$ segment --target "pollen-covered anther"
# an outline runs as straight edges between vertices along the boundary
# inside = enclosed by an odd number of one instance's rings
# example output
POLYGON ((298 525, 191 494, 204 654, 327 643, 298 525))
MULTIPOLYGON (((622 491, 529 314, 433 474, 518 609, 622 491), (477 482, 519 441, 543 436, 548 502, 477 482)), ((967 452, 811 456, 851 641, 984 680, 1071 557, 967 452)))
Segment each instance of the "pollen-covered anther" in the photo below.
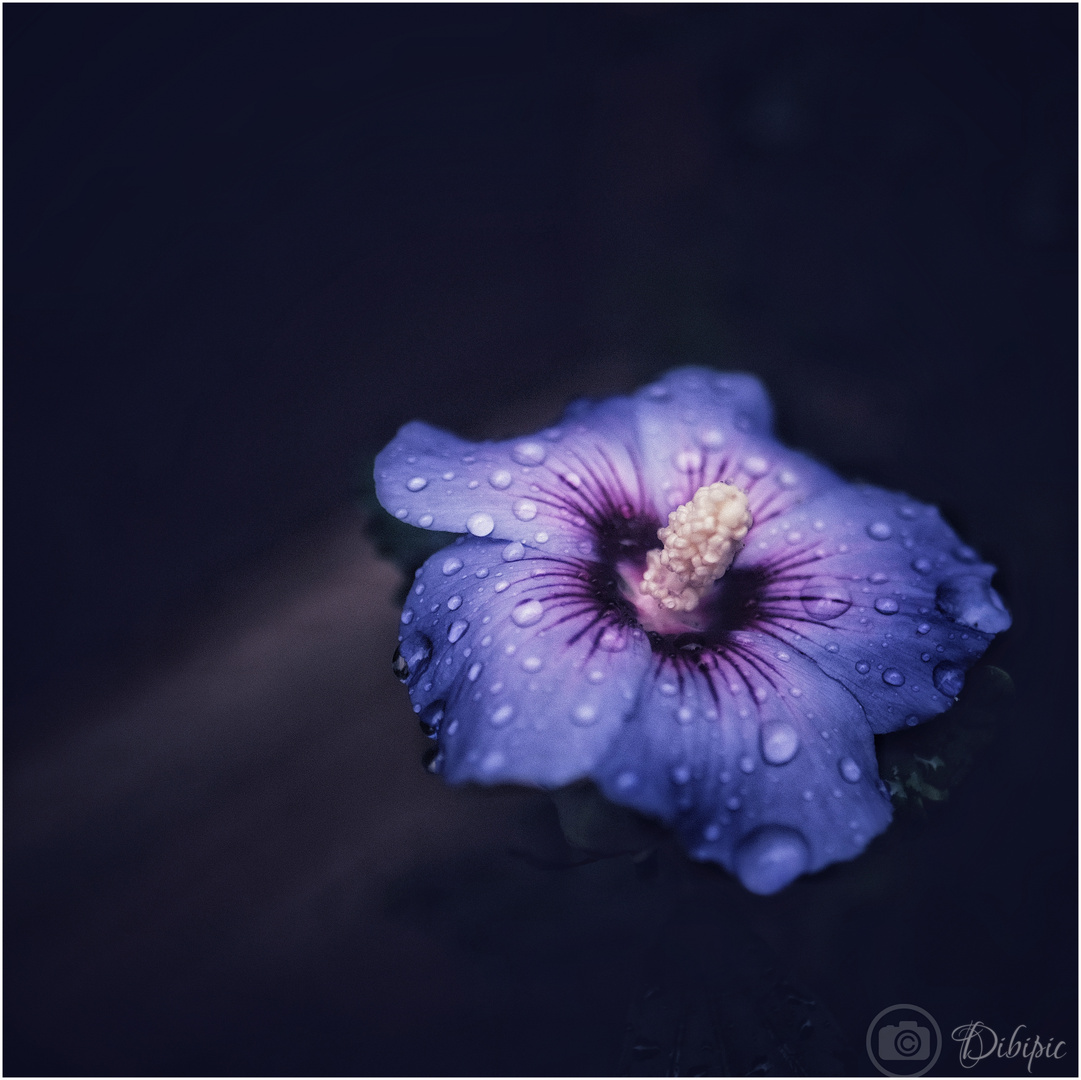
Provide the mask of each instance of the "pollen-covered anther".
POLYGON ((717 482, 698 489, 691 501, 680 506, 670 513, 668 525, 658 530, 658 539, 664 544, 661 550, 652 550, 647 553, 647 565, 639 589, 670 611, 692 611, 718 579, 722 577, 738 554, 753 522, 746 495, 733 485, 717 482))

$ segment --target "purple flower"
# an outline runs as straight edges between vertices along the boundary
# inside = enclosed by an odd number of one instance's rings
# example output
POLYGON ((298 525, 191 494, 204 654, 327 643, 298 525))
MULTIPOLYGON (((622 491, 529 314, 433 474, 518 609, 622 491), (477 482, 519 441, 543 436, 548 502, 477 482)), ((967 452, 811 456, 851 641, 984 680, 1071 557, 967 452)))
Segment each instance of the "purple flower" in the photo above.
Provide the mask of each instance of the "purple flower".
POLYGON ((751 376, 684 367, 627 398, 573 404, 558 427, 519 440, 473 444, 418 422, 406 425, 375 462, 378 498, 393 515, 420 527, 466 534, 419 569, 404 609, 397 665, 424 728, 439 744, 434 766, 449 782, 522 783, 552 788, 590 777, 609 799, 671 824, 692 856, 724 864, 753 893, 775 893, 799 875, 857 855, 890 822, 891 805, 877 773, 873 735, 920 723, 948 708, 961 690, 966 670, 1011 620, 990 582, 994 569, 960 541, 934 508, 874 487, 847 484, 827 468, 777 443, 771 435, 771 406, 762 385, 751 376))

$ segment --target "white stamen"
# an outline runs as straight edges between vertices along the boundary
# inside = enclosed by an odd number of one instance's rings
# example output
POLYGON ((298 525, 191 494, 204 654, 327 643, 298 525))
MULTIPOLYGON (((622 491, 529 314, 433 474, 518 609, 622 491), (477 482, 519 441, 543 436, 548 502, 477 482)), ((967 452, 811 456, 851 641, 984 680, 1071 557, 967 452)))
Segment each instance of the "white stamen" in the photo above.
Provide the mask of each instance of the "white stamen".
POLYGON ((658 531, 658 537, 664 547, 647 552, 647 567, 640 585, 641 592, 653 597, 666 609, 674 611, 690 611, 695 609, 704 595, 727 570, 741 549, 743 541, 753 523, 746 495, 734 486, 719 482, 698 489, 691 501, 676 508, 669 516, 669 524, 658 531))

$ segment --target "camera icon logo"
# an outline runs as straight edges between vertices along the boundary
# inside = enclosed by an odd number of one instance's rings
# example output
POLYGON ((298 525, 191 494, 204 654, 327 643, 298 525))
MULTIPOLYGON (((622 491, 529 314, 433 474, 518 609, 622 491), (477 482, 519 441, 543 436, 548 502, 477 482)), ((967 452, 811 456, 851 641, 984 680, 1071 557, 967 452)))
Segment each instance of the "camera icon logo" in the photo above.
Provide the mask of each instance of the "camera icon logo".
POLYGON ((895 1005, 883 1010, 872 1021, 867 1031, 867 1053, 879 1072, 888 1077, 916 1077, 924 1075, 936 1064, 942 1048, 941 1032, 936 1021, 927 1011, 915 1005, 895 1005))
POLYGON ((895 1025, 887 1025, 878 1031, 878 1057, 884 1061, 914 1060, 923 1061, 929 1058, 931 1037, 929 1029, 919 1025, 916 1021, 904 1020, 895 1025))

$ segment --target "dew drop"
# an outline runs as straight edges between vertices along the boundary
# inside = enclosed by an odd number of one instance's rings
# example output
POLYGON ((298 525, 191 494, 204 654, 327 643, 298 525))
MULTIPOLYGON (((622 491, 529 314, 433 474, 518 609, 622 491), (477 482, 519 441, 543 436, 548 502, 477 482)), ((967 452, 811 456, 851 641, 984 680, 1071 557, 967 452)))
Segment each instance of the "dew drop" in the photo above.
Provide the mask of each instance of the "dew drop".
POLYGON ((669 682, 661 682, 658 687, 660 694, 667 696, 675 696, 678 692, 678 688, 676 684, 669 682))
POLYGON ((450 576, 462 569, 463 563, 461 559, 453 556, 444 561, 442 568, 442 573, 447 576, 450 576))
POLYGON ((481 762, 481 766, 482 770, 488 773, 494 772, 503 766, 505 762, 505 755, 497 749, 489 752, 481 762))
POLYGON ((911 564, 912 568, 919 573, 925 575, 930 573, 933 569, 933 565, 930 560, 924 557, 921 557, 914 560, 911 564))
POLYGON ((573 719, 575 723, 581 726, 588 726, 595 722, 597 714, 596 708, 592 705, 588 704, 581 704, 574 709, 573 714, 573 719))
POLYGON ((930 631, 931 627, 929 623, 924 622, 919 624, 916 628, 917 634, 924 635, 930 631))
POLYGON ((471 515, 466 522, 466 527, 470 534, 479 537, 483 537, 488 535, 494 530, 494 521, 490 514, 483 512, 478 512, 471 515))
POLYGON ((774 723, 764 726, 761 732, 761 749, 763 758, 771 765, 783 765, 792 759, 796 754, 800 745, 798 733, 793 727, 785 723, 774 723))
POLYGON ((599 683, 604 680, 604 672, 599 669, 592 669, 588 675, 588 680, 594 684, 599 683))
POLYGON ((702 445, 709 449, 715 449, 720 447, 724 442, 724 437, 723 432, 715 428, 711 428, 704 431, 700 434, 699 439, 702 445))
POLYGON ((468 629, 469 625, 468 620, 457 620, 450 625, 447 634, 448 639, 452 644, 457 642, 468 629))
POLYGON ((839 772, 843 779, 850 783, 857 783, 861 779, 862 771, 859 765, 850 757, 844 757, 839 760, 838 765, 839 772))
POLYGON ((879 520, 868 525, 866 529, 868 535, 873 539, 881 541, 888 540, 892 535, 892 528, 885 522, 879 520))
POLYGON ((501 581, 495 585, 494 591, 497 593, 501 593, 509 587, 510 583, 506 581, 501 581))
POLYGON ((431 526, 434 520, 433 515, 429 514, 423 514, 418 519, 418 525, 424 528, 427 528, 431 526))
POLYGON ((761 895, 771 895, 781 890, 807 869, 810 861, 810 850, 804 836, 794 829, 777 825, 764 825, 755 830, 740 841, 735 853, 735 868, 737 876, 748 891, 761 895))
POLYGON ((540 465, 546 458, 546 449, 542 444, 535 442, 523 442, 515 446, 512 452, 512 456, 520 465, 531 466, 540 465))
POLYGON ((500 469, 492 472, 489 476, 488 481, 491 486, 498 490, 504 490, 509 487, 513 480, 512 474, 508 470, 500 469))
POLYGON ((512 716, 515 708, 509 704, 504 704, 494 711, 491 715, 490 720, 493 725, 499 726, 505 724, 512 716))
POLYGON ((403 610, 401 617, 401 622, 407 626, 412 620, 414 616, 413 611, 407 608, 403 610))
POLYGON ((918 716, 914 714, 906 716, 905 721, 906 726, 913 727, 918 725, 920 721, 918 716))
POLYGON ((681 786, 687 784, 691 778, 691 771, 689 767, 683 763, 674 767, 671 771, 671 778, 674 783, 681 786))
POLYGON ((866 674, 870 671, 870 666, 866 661, 861 661, 856 663, 855 667, 858 673, 862 674, 866 674))
POLYGON ((544 611, 542 604, 538 600, 532 599, 519 604, 514 608, 511 614, 512 621, 519 627, 525 627, 535 624, 542 618, 544 611))
POLYGON ((626 648, 628 636, 626 628, 619 626, 606 626, 602 632, 598 641, 598 648, 608 652, 619 652, 626 648))
POLYGON ((953 554, 958 561, 971 564, 977 562, 979 558, 978 553, 971 547, 967 545, 961 545, 954 549, 953 554))
POLYGON ((694 720, 694 710, 689 706, 684 705, 678 709, 676 715, 678 720, 682 723, 688 723, 694 720))
POLYGON ((543 661, 537 657, 526 657, 521 660, 521 667, 527 672, 534 673, 540 670, 543 666, 543 661))
POLYGON ((418 492, 425 488, 428 482, 425 478, 417 476, 409 480, 406 485, 409 491, 414 492, 418 492))
POLYGON ((395 652, 392 662, 392 669, 399 680, 403 682, 418 678, 427 668, 431 659, 433 647, 429 638, 421 633, 415 632, 405 637, 395 652))
POLYGON ((535 503, 528 499, 518 499, 513 506, 513 510, 515 517, 524 522, 533 520, 537 514, 537 507, 535 503))
POLYGON ((749 475, 753 477, 760 477, 765 475, 769 470, 769 464, 763 457, 756 455, 746 458, 743 464, 744 471, 749 475))
POLYGON ((437 737, 445 712, 445 701, 439 700, 428 704, 420 713, 418 719, 422 730, 429 739, 437 737))
POLYGON ((897 601, 889 597, 880 597, 875 601, 874 606, 879 613, 886 615, 896 614, 899 610, 899 605, 897 601))
POLYGON ((740 770, 745 774, 749 774, 753 772, 754 768, 754 758, 750 755, 744 755, 740 758, 739 765, 740 770))
POLYGON ((678 470, 685 473, 691 473, 696 471, 702 467, 702 455, 696 450, 682 450, 674 455, 673 461, 678 470))
POLYGON ((457 610, 457 608, 461 606, 462 602, 462 597, 458 595, 454 595, 447 600, 447 608, 452 611, 457 610))
POLYGON ((958 664, 948 661, 943 661, 936 665, 933 671, 933 681, 936 688, 939 692, 948 697, 955 697, 959 695, 963 687, 965 675, 964 669, 958 664))
POLYGON ((897 687, 905 684, 905 677, 903 673, 897 669, 893 668, 887 668, 882 674, 882 681, 888 685, 897 687))
POLYGON ((851 606, 851 596, 847 589, 835 580, 824 577, 816 577, 808 580, 800 591, 800 599, 805 612, 818 622, 825 622, 835 619, 845 614, 851 606))
POLYGON ((395 515, 398 519, 403 520, 408 517, 408 511, 403 508, 396 511, 395 515))
POLYGON ((638 781, 637 774, 627 771, 622 773, 617 777, 616 784, 617 788, 625 791, 637 785, 638 781))
POLYGON ((483 669, 483 663, 479 662, 475 662, 469 669, 467 673, 467 679, 471 682, 476 682, 480 675, 483 669))

